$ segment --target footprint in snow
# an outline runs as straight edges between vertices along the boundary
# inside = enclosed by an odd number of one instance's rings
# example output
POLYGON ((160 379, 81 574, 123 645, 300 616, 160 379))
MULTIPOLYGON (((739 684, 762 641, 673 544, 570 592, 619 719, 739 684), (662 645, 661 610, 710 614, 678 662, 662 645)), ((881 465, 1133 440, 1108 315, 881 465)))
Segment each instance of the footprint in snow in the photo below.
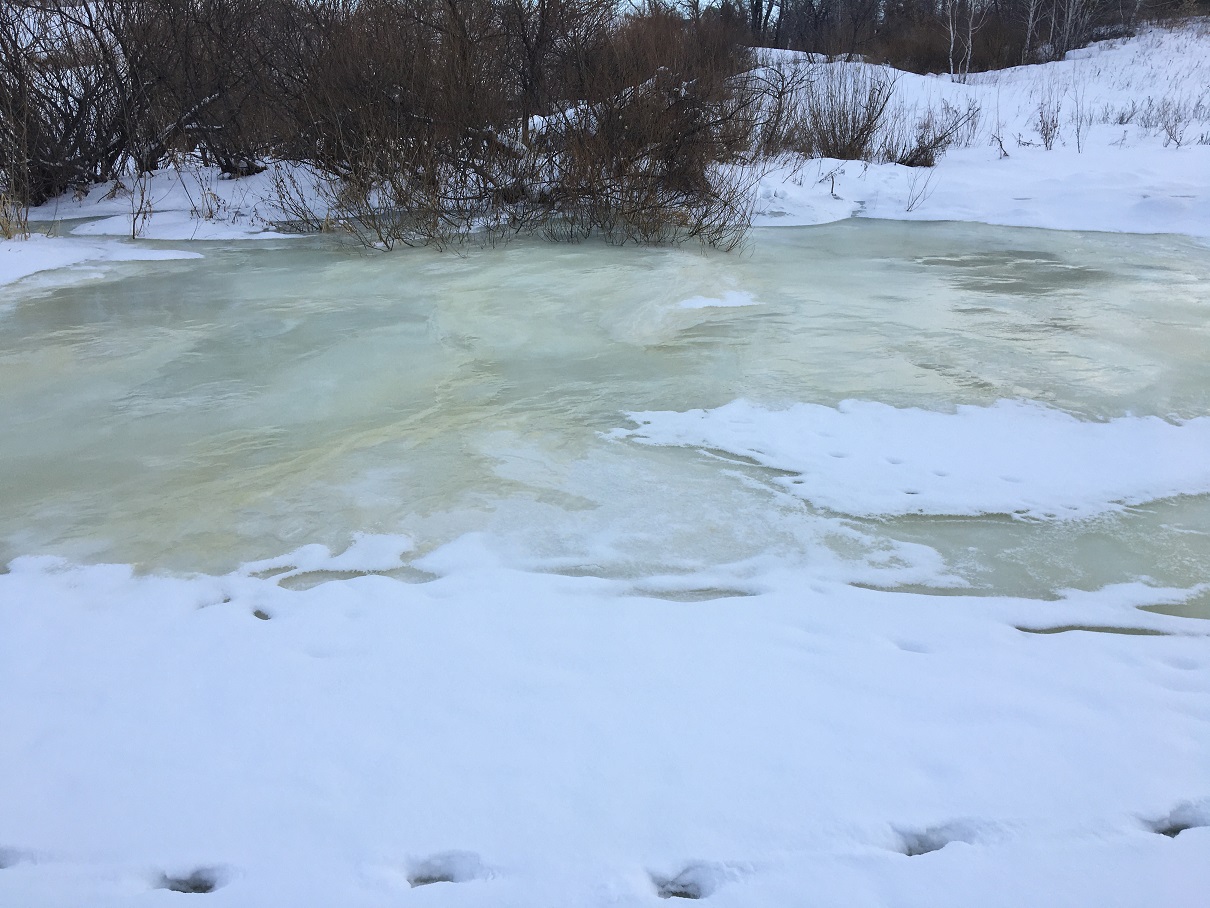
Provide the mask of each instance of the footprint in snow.
POLYGON ((649 875, 659 898, 704 899, 716 892, 720 887, 737 875, 735 870, 724 865, 715 863, 700 862, 691 864, 672 877, 668 877, 653 873, 649 875))
POLYGON ((1174 839, 1186 830, 1197 828, 1210 827, 1210 798, 1204 798, 1197 801, 1190 801, 1180 804, 1168 815, 1157 820, 1143 822, 1153 832, 1174 839))
POLYGON ((220 888, 227 882, 228 874, 219 868, 211 867, 200 867, 186 873, 178 874, 162 874, 154 887, 174 892, 196 894, 206 894, 211 893, 220 888))
POLYGON ((899 840, 899 846, 896 850, 909 857, 920 856, 939 851, 954 842, 972 843, 977 840, 978 830, 973 824, 960 821, 919 829, 894 828, 899 840))
POLYGON ((439 883, 457 883, 489 878, 492 874, 476 853, 461 851, 451 851, 433 855, 413 862, 409 867, 407 879, 412 888, 439 883))

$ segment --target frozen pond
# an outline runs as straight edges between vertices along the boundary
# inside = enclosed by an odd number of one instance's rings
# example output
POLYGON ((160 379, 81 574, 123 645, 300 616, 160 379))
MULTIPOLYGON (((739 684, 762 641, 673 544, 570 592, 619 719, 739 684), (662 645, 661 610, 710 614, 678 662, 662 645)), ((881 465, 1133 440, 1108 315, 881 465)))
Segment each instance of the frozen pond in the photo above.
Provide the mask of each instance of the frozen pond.
POLYGON ((960 406, 1030 399, 1089 423, 1155 416, 1176 423, 1210 415, 1210 255, 1188 239, 854 220, 824 227, 756 231, 747 254, 518 243, 459 256, 420 251, 368 256, 326 241, 201 245, 205 259, 96 265, 39 276, 0 290, 0 564, 24 554, 57 554, 78 562, 125 561, 149 571, 224 571, 319 541, 340 552, 354 533, 407 534, 421 555, 469 532, 484 531, 509 561, 538 570, 642 579, 773 556, 866 586, 1040 596, 1145 577, 1159 585, 1188 587, 1210 577, 1210 496, 1164 495, 1071 518, 994 507, 987 513, 870 514, 838 504, 792 494, 792 472, 713 444, 650 445, 612 430, 635 428, 627 413, 719 408, 742 397, 761 410, 862 401, 950 413, 960 406))

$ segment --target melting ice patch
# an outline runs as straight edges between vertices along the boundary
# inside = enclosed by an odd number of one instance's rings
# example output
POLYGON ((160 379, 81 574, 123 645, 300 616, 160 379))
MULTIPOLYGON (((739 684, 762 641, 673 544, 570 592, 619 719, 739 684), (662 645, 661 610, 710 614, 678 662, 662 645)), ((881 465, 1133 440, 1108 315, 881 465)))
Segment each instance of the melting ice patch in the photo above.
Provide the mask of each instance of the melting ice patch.
POLYGON ((738 307, 760 305, 751 293, 740 291, 727 291, 720 297, 695 296, 678 302, 678 308, 687 309, 694 309, 724 307, 738 307))
POLYGON ((92 262, 153 261, 180 259, 198 259, 204 257, 198 252, 155 248, 131 243, 116 243, 112 241, 91 241, 72 238, 54 238, 34 235, 23 241, 0 244, 0 285, 11 283, 35 273, 55 270, 92 262))
POLYGON ((612 433, 646 444, 699 446, 750 458, 763 465, 798 474, 783 481, 792 492, 820 507, 855 516, 918 514, 967 515, 1003 513, 1041 519, 1082 518, 1151 500, 1210 491, 1210 416, 1174 423, 1155 417, 1125 417, 1091 423, 1050 407, 1026 401, 1002 400, 990 406, 959 406, 953 414, 892 406, 876 402, 847 400, 834 407, 801 403, 784 410, 769 410, 742 399, 712 410, 628 413, 640 427, 612 433))

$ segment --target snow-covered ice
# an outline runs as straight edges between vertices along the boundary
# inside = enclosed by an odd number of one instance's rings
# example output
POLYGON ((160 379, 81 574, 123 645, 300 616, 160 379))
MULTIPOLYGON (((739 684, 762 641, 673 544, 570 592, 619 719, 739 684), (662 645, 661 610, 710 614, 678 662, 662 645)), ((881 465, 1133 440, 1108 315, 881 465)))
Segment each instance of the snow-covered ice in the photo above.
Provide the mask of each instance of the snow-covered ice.
POLYGON ((107 241, 90 241, 72 238, 57 238, 35 235, 23 241, 0 242, 0 286, 12 283, 31 275, 91 263, 202 258, 201 252, 165 249, 142 244, 107 241))
POLYGON ((783 481, 789 490, 821 507, 851 515, 933 514, 950 515, 1004 514, 1041 519, 1077 519, 1130 505, 1183 494, 1210 494, 1210 416, 1173 424, 1157 417, 1122 417, 1101 423, 1082 421, 1062 411, 1026 401, 1001 401, 989 407, 959 406, 954 414, 895 407, 872 401, 845 401, 835 408, 803 403, 776 412, 739 400, 711 411, 630 413, 640 427, 614 434, 652 444, 697 446, 743 456, 796 475, 783 481))
POLYGON ((737 307, 757 305, 759 304, 752 294, 744 291, 727 291, 719 297, 696 296, 682 300, 678 304, 679 308, 689 309, 737 307))

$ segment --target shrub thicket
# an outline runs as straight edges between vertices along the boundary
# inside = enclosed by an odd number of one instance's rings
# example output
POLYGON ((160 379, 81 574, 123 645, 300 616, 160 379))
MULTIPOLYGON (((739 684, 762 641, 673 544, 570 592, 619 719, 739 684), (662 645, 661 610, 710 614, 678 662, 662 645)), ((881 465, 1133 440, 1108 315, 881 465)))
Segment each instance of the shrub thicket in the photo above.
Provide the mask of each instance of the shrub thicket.
POLYGON ((650 1, 641 12, 624 13, 614 0, 8 0, 0 5, 0 197, 10 225, 27 207, 93 183, 134 178, 188 158, 238 178, 286 161, 276 180, 283 208, 301 223, 342 225, 374 243, 443 242, 477 228, 482 237, 526 229, 566 238, 598 232, 616 241, 663 242, 695 237, 727 246, 746 226, 748 197, 738 164, 789 149, 811 155, 931 164, 971 117, 953 112, 888 115, 890 83, 874 74, 843 67, 786 65, 753 69, 751 44, 869 57, 916 69, 946 69, 959 78, 972 69, 1051 57, 1108 29, 1130 29, 1158 0, 953 0, 794 0, 650 1))

